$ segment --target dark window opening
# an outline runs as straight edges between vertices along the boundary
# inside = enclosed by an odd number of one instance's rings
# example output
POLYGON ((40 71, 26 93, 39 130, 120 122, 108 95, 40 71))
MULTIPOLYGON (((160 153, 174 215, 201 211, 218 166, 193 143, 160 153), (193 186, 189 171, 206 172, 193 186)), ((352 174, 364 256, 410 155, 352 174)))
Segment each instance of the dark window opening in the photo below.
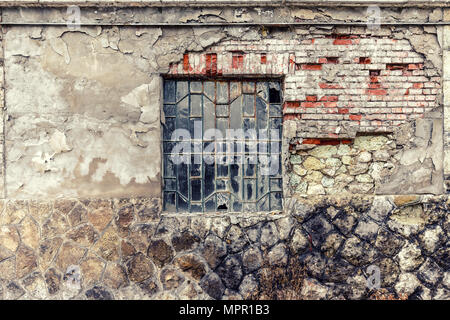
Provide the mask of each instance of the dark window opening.
POLYGON ((281 103, 281 97, 279 88, 269 88, 269 103, 281 103))
POLYGON ((228 209, 226 205, 227 204, 223 204, 219 205, 217 209, 220 210, 227 210, 228 209))

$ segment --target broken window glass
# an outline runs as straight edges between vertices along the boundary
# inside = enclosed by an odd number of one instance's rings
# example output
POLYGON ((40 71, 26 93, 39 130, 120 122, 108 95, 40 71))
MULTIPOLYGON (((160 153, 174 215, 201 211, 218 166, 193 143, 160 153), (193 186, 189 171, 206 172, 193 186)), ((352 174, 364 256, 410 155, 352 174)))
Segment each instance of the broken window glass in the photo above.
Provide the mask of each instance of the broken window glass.
POLYGON ((163 128, 163 209, 168 212, 247 212, 281 210, 282 206, 281 153, 282 115, 282 101, 281 86, 278 81, 258 81, 250 80, 242 81, 230 80, 212 81, 164 80, 163 109, 165 117, 163 128), (181 151, 176 148, 181 142, 183 147, 181 151), (181 135, 178 130, 184 130, 181 135))

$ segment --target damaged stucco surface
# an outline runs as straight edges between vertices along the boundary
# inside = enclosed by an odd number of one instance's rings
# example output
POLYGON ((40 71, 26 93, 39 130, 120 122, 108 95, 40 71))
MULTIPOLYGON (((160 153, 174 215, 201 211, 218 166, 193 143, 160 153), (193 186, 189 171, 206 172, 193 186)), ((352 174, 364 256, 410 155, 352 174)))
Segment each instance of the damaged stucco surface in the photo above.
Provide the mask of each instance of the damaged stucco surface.
MULTIPOLYGON (((103 31, 97 27, 74 33, 65 33, 63 28, 14 28, 6 31, 4 42, 8 47, 5 53, 7 117, 6 126, 6 142, 8 174, 6 181, 8 195, 12 197, 43 196, 76 196, 93 194, 104 195, 159 194, 160 150, 155 144, 159 145, 160 129, 159 105, 160 101, 160 79, 156 76, 151 76, 144 58, 134 59, 120 50, 128 44, 120 42, 118 29, 103 31)), ((155 33, 150 32, 140 36, 152 44, 155 33)))
MULTIPOLYGON (((331 28, 311 27, 299 27, 294 30, 266 30, 255 27, 179 27, 175 28, 98 26, 84 27, 74 32, 65 27, 36 26, 22 27, 4 27, 5 65, 5 99, 6 103, 5 130, 6 167, 5 190, 6 197, 21 198, 37 197, 120 196, 159 195, 161 187, 160 140, 160 103, 161 82, 159 74, 168 72, 171 63, 182 61, 184 52, 200 52, 227 39, 239 39, 243 41, 258 41, 271 38, 280 40, 310 34, 314 37, 329 33, 331 28)), ((84 10, 82 17, 87 23, 210 22, 271 22, 276 15, 279 21, 365 21, 367 13, 364 8, 335 10, 328 8, 187 8, 183 10, 171 8, 150 8, 141 8, 84 10)), ((384 36, 399 40, 406 39, 417 53, 423 56, 428 77, 439 77, 442 72, 442 59, 440 45, 443 29, 430 26, 425 28, 413 27, 389 27, 370 32, 375 36, 384 36)), ((426 166, 426 177, 434 175, 421 192, 439 194, 442 189, 442 160, 435 155, 432 162, 417 160, 412 167, 403 167, 378 193, 405 193, 395 185, 411 172, 426 166)), ((65 11, 59 8, 44 10, 33 8, 5 9, 2 14, 3 21, 65 21, 65 11)), ((437 21, 442 20, 442 10, 438 8, 383 8, 383 17, 388 21, 416 20, 437 21)), ((361 27, 335 27, 333 32, 340 34, 361 33, 361 27)), ((439 152, 439 140, 434 140, 432 151, 439 152)), ((434 130, 434 139, 440 138, 438 131, 434 130)), ((285 121, 286 128, 293 121, 285 121)))
POLYGON ((436 118, 434 119, 420 119, 412 123, 402 126, 397 130, 395 142, 397 147, 401 147, 401 151, 393 155, 396 163, 392 174, 381 182, 376 191, 379 194, 406 194, 421 193, 440 194, 444 193, 443 168, 443 140, 442 136, 443 126, 443 122, 442 118, 436 118))
MULTIPOLYGON (((221 28, 190 28, 168 29, 154 28, 84 27, 74 32, 65 27, 33 27, 4 27, 5 62, 5 100, 8 106, 5 121, 5 148, 8 155, 4 161, 9 170, 4 180, 7 197, 18 198, 40 197, 119 196, 160 195, 161 181, 160 123, 165 121, 160 116, 161 73, 167 73, 170 63, 181 60, 185 51, 199 51, 225 38, 228 34, 221 28)), ((20 15, 38 18, 40 12, 36 10, 20 10, 20 15)))

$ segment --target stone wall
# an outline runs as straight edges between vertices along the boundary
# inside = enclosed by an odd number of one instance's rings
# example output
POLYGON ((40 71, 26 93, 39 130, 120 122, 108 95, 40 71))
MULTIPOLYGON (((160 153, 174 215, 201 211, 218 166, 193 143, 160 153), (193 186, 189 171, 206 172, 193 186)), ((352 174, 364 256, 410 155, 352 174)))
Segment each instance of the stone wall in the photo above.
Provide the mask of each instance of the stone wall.
POLYGON ((373 264, 380 269, 381 289, 404 298, 450 299, 449 245, 448 238, 450 223, 448 212, 448 197, 390 196, 329 196, 316 196, 308 199, 293 198, 286 202, 287 214, 205 215, 169 215, 160 213, 161 200, 154 198, 112 199, 83 199, 44 201, 1 201, 0 221, 0 299, 238 299, 255 297, 309 299, 367 299, 380 291, 368 289, 366 278, 372 273, 367 268, 373 264))
POLYGON ((292 165, 292 171, 290 179, 290 183, 295 189, 295 193, 306 194, 339 194, 343 192, 347 192, 352 194, 363 193, 369 193, 375 191, 375 185, 379 185, 383 177, 387 176, 394 167, 390 153, 393 148, 393 141, 384 136, 360 136, 355 139, 354 144, 349 144, 341 143, 337 145, 320 145, 316 147, 312 144, 312 149, 295 154, 290 157, 290 162, 292 165))
POLYGON ((367 20, 366 8, 307 7, 174 7, 82 8, 82 23, 92 24, 75 30, 67 27, 65 7, 31 8, 2 8, 0 91, 1 114, 0 144, 0 299, 221 299, 282 298, 307 299, 365 299, 383 292, 410 299, 450 299, 448 198, 444 189, 444 177, 448 176, 446 96, 447 69, 445 68, 448 28, 432 24, 447 19, 442 8, 382 8, 383 21, 395 24, 372 30, 363 25, 367 20), (161 96, 163 77, 241 78, 250 77, 283 79, 283 208, 282 212, 234 214, 170 214, 161 212, 161 128, 164 124, 161 96), (380 268, 381 290, 369 289, 370 265, 380 268), (419 26, 402 25, 411 21, 430 24, 419 26), (325 25, 307 25, 321 21, 325 25))
POLYGON ((353 140, 339 139, 341 140, 305 139, 291 150, 288 165, 290 176, 290 193, 307 195, 312 194, 339 194, 343 193, 358 194, 438 194, 444 193, 443 178, 443 149, 442 132, 443 120, 438 118, 421 119, 399 127, 390 135, 364 135, 358 136, 353 140))

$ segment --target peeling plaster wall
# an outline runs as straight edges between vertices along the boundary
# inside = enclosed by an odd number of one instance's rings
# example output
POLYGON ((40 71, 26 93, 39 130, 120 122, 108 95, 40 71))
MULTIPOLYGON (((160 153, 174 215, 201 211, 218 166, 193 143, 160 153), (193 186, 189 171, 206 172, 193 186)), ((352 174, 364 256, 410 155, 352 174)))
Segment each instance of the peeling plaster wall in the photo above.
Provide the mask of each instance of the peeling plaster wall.
POLYGON ((3 32, 0 36, 1 37, 0 46, 0 62, 1 60, 0 67, 0 118, 1 116, 0 125, 0 141, 1 145, 0 150, 0 195, 3 199, 5 196, 4 180, 5 178, 5 158, 4 147, 5 143, 4 134, 5 107, 4 102, 4 59, 3 52, 4 54, 3 45, 3 32))
MULTIPOLYGON (((144 57, 133 59, 126 51, 126 42, 119 43, 120 36, 117 28, 102 30, 98 28, 89 28, 80 32, 67 32, 62 28, 24 28, 18 27, 5 30, 5 67, 7 112, 6 129, 6 145, 8 173, 5 186, 10 197, 42 197, 96 195, 100 196, 155 195, 160 194, 160 150, 159 146, 160 132, 159 106, 160 102, 160 78, 152 75, 144 57)), ((142 40, 150 44, 155 41, 157 34, 150 31, 142 36, 142 40)))
MULTIPOLYGON (((82 22, 100 24, 71 32, 65 25, 65 8, 3 8, 2 22, 37 23, 33 26, 2 26, 2 90, 0 96, 4 98, 0 136, 3 140, 0 190, 6 199, 0 201, 0 299, 244 299, 261 292, 266 271, 303 269, 301 276, 290 279, 299 281, 300 292, 290 292, 288 287, 282 289, 304 299, 369 299, 376 293, 366 287, 367 267, 375 263, 382 271, 382 291, 411 299, 450 299, 448 197, 443 195, 443 173, 449 170, 444 161, 443 148, 448 131, 441 104, 447 100, 440 86, 442 76, 446 81, 447 69, 442 67, 442 44, 446 34, 442 27, 389 26, 368 33, 364 26, 308 26, 282 27, 253 25, 200 27, 184 25, 165 27, 163 23, 271 23, 320 22, 366 22, 366 8, 224 7, 207 8, 187 7, 104 8, 83 9, 82 22), (412 117, 389 123, 380 135, 375 127, 364 131, 359 124, 348 134, 333 138, 319 129, 306 136, 302 130, 312 125, 310 121, 291 117, 293 113, 285 112, 283 145, 284 181, 284 211, 277 214, 266 213, 234 215, 179 214, 173 215, 161 212, 161 153, 160 132, 164 119, 161 109, 161 74, 214 76, 204 65, 195 66, 196 57, 218 52, 225 44, 233 47, 223 49, 254 57, 243 65, 247 71, 233 69, 233 57, 228 76, 289 76, 291 51, 285 48, 285 41, 323 39, 336 35, 354 35, 406 44, 400 51, 413 53, 422 75, 433 83, 433 105, 412 117), (335 143, 349 145, 351 162, 356 164, 367 155, 388 166, 365 191, 359 183, 334 196, 314 196, 318 189, 297 190, 288 185, 293 174, 301 171, 291 159, 305 156, 316 157, 321 164, 335 156, 326 153, 331 139, 335 143), (269 54, 289 53, 287 59, 274 62, 277 73, 256 71, 251 62, 262 61, 257 44, 263 44, 269 54), (60 26, 38 25, 46 22, 60 22, 60 26), (145 26, 122 26, 130 23, 153 24, 145 26), (383 140, 380 151, 370 147, 383 140)), ((386 22, 437 22, 444 20, 442 8, 382 8, 386 22)), ((299 100, 298 88, 291 87, 292 103, 312 102, 299 100)), ((321 175, 333 177, 333 168, 318 166, 321 175)), ((320 53, 313 49, 309 59, 319 58, 320 53)), ((308 179, 319 175, 306 172, 308 179)))

